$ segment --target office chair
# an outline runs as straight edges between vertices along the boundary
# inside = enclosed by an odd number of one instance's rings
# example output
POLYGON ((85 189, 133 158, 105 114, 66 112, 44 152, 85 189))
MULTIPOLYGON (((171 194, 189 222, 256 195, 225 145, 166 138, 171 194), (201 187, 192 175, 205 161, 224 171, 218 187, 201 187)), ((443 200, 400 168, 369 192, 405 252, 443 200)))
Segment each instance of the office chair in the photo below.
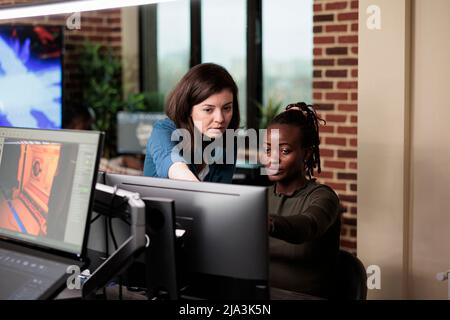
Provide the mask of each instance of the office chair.
POLYGON ((357 257, 347 251, 339 250, 336 269, 334 276, 335 282, 334 294, 329 298, 337 300, 366 300, 367 294, 367 275, 365 267, 357 257))

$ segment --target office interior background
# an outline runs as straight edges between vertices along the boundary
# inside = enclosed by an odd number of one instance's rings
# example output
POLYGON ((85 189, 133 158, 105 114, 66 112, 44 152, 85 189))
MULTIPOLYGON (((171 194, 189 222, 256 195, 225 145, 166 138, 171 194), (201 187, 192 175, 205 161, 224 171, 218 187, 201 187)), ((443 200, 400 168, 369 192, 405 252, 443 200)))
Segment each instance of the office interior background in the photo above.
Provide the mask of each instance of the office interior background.
MULTIPOLYGON (((189 67, 202 62, 215 62, 227 68, 236 80, 240 90, 241 124, 244 128, 263 128, 271 109, 299 101, 313 103, 326 123, 320 130, 322 170, 317 179, 333 188, 339 195, 344 211, 342 218, 341 248, 357 255, 366 267, 377 265, 381 272, 380 288, 368 290, 368 299, 447 299, 447 282, 436 280, 436 274, 450 270, 450 199, 447 195, 450 127, 447 122, 450 117, 447 94, 450 81, 450 42, 448 37, 450 5, 449 0, 283 0, 180 0, 172 2, 81 13, 77 15, 56 15, 0 21, 0 25, 50 25, 63 27, 63 96, 62 127, 69 127, 79 108, 86 105, 86 97, 97 105, 87 105, 96 112, 95 127, 107 131, 107 146, 101 165, 109 172, 140 174, 139 158, 117 153, 116 112, 120 110, 162 112, 164 98, 189 67), (97 67, 114 78, 110 81, 85 71, 97 67), (98 84, 97 91, 86 92, 88 77, 93 77, 98 84)), ((35 0, 5 0, 0 5, 39 3, 35 0)), ((16 94, 26 94, 24 89, 16 94)))

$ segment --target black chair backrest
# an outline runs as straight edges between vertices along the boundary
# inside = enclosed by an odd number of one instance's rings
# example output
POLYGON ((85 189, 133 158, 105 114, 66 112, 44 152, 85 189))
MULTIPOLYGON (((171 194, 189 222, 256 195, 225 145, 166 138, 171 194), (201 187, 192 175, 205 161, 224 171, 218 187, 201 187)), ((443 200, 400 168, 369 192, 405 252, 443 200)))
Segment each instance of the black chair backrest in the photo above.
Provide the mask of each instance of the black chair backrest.
POLYGON ((367 275, 365 267, 357 257, 346 251, 340 250, 338 255, 337 268, 335 275, 336 285, 334 295, 332 298, 342 300, 366 300, 367 294, 367 275))

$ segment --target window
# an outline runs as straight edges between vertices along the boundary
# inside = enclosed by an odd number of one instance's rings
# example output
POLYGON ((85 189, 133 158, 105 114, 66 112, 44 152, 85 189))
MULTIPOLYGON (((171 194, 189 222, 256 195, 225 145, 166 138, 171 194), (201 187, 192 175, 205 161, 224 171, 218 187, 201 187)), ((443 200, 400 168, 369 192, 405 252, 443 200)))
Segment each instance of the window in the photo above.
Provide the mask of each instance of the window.
POLYGON ((258 125, 258 111, 256 101, 266 105, 270 98, 285 105, 293 102, 304 101, 310 103, 312 99, 313 47, 313 0, 180 0, 172 2, 157 4, 157 12, 144 17, 141 22, 142 42, 143 48, 148 48, 143 55, 143 66, 150 65, 148 69, 142 68, 144 77, 142 88, 154 88, 166 95, 192 65, 202 62, 212 62, 222 65, 231 73, 239 88, 239 100, 241 115, 241 126, 254 127, 258 125))
POLYGON ((246 1, 240 0, 203 0, 201 12, 201 34, 202 62, 211 62, 219 64, 226 68, 230 73, 236 82, 239 90, 239 101, 241 117, 241 126, 245 126, 246 110, 246 10, 246 1))
POLYGON ((158 91, 162 93, 166 96, 173 89, 175 85, 189 69, 190 47, 190 2, 187 0, 181 0, 173 2, 159 3, 157 7, 157 57, 158 79, 158 91))
POLYGON ((312 96, 313 50, 313 5, 312 0, 262 0, 262 40, 263 80, 263 100, 266 104, 270 98, 285 104, 301 101, 311 103, 312 96))

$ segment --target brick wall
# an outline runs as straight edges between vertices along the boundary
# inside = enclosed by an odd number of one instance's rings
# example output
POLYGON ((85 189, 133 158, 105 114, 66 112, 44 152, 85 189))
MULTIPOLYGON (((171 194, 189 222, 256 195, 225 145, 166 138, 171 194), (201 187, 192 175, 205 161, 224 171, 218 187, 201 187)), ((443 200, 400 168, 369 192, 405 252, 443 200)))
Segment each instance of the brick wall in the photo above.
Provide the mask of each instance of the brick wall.
MULTIPOLYGON (((79 66, 77 61, 80 55, 80 51, 84 42, 88 40, 92 42, 100 43, 113 49, 118 57, 121 53, 121 9, 114 9, 108 10, 85 12, 81 13, 80 25, 81 29, 77 30, 71 30, 66 27, 66 20, 72 14, 46 16, 20 19, 0 21, 1 24, 34 24, 59 25, 64 27, 64 87, 63 89, 65 114, 69 110, 76 109, 80 104, 79 66)), ((0 5, 22 4, 30 2, 37 2, 30 0, 0 0, 0 5)), ((67 121, 63 114, 63 122, 67 121)))
POLYGON ((342 218, 341 248, 356 253, 357 189, 357 87, 358 65, 358 0, 314 0, 314 17, 313 21, 314 35, 314 64, 313 96, 314 104, 318 105, 320 115, 327 121, 327 125, 321 129, 321 147, 322 173, 319 177, 321 182, 328 184, 338 193, 345 211, 342 218))

